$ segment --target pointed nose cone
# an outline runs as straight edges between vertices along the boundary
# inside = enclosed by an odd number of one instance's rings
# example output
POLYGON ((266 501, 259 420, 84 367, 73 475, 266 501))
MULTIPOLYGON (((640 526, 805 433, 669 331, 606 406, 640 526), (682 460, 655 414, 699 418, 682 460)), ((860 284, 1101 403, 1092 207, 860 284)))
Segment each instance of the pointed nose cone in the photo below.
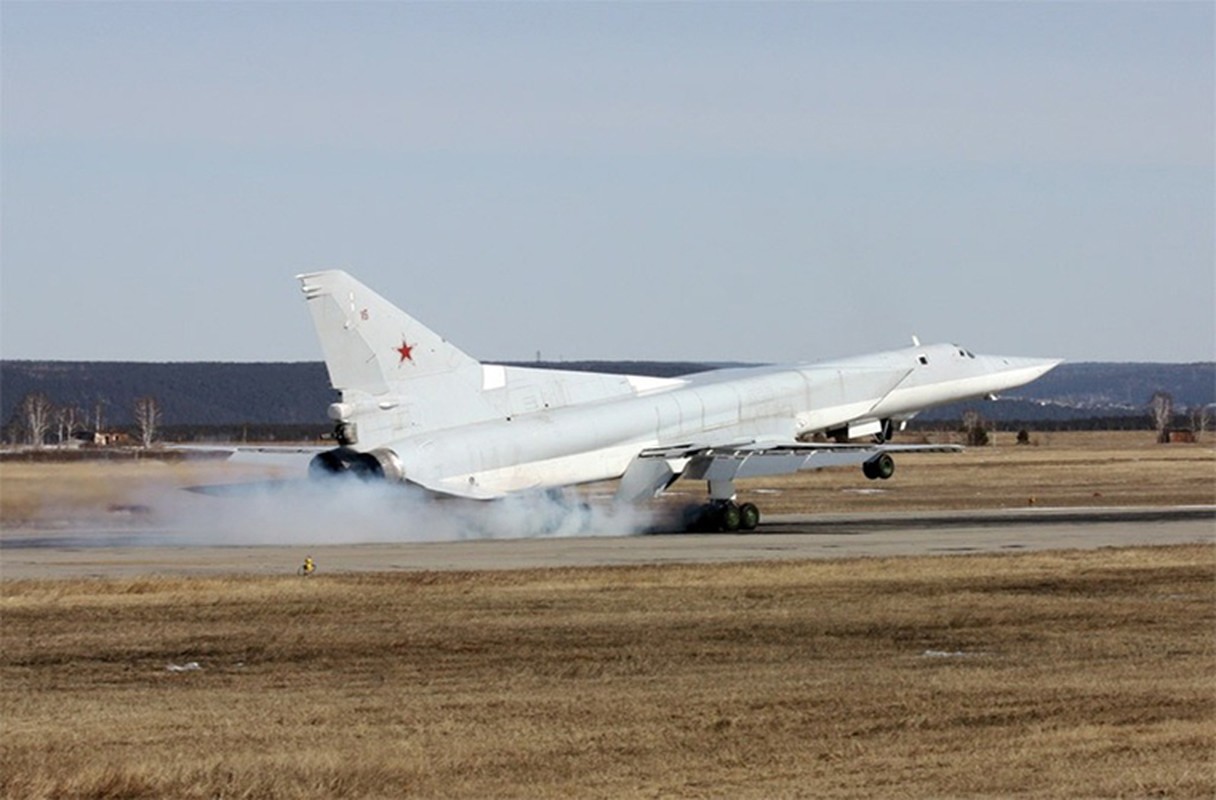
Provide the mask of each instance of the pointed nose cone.
POLYGON ((1063 359, 1051 359, 1016 357, 989 356, 988 361, 992 372, 1000 377, 1001 389, 1009 389, 1027 384, 1041 377, 1061 363, 1063 359))
POLYGON ((1009 358, 1013 369, 1030 375, 1027 381, 1036 379, 1044 375, 1063 362, 1063 359, 1023 358, 1009 358))

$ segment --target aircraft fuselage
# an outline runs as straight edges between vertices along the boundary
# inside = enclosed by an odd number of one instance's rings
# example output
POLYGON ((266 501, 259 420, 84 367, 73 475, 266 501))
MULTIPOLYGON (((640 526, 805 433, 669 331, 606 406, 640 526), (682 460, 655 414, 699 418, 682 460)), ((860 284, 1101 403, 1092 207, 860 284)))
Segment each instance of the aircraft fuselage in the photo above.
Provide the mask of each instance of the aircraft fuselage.
POLYGON ((1050 360, 974 356, 952 345, 933 345, 816 364, 720 370, 688 376, 675 386, 629 396, 490 419, 450 429, 432 430, 382 444, 398 456, 406 479, 457 493, 490 495, 618 478, 642 449, 695 442, 710 445, 793 440, 818 432, 840 430, 845 439, 880 431, 885 420, 901 420, 927 407, 996 393, 1032 380, 1058 363, 1050 360))

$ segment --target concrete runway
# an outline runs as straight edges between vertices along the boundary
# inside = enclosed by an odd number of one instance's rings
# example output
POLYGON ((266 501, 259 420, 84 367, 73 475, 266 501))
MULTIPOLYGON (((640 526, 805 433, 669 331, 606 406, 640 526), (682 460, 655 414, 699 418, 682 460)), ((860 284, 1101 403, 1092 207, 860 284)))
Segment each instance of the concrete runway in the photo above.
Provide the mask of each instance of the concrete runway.
POLYGON ((1096 509, 1028 509, 1015 511, 910 513, 874 515, 776 515, 766 519, 759 530, 748 534, 673 534, 620 537, 547 538, 325 545, 211 546, 174 546, 160 533, 153 542, 137 526, 47 531, 6 529, 0 537, 0 579, 61 578, 114 578, 147 575, 293 574, 305 555, 313 556, 320 572, 513 569, 520 568, 725 562, 1003 552, 1216 542, 1216 506, 1096 509))

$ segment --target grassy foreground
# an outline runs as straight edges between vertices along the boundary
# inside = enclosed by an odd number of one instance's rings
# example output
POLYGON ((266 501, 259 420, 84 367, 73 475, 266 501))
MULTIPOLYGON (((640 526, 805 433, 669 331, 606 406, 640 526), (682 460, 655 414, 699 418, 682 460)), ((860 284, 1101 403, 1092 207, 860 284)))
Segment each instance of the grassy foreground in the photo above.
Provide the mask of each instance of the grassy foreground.
POLYGON ((2 582, 0 795, 13 798, 510 797, 886 796, 1213 797, 1216 788, 1216 548, 1201 545, 1084 552, 735 565, 265 578, 2 582))

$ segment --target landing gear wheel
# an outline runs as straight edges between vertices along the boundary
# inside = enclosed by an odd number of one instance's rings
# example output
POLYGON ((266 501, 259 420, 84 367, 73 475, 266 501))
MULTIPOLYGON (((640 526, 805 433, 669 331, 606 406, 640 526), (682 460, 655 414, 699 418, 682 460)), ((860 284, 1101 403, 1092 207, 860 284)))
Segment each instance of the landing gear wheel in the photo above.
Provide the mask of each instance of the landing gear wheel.
POLYGON ((752 530, 758 524, 759 510, 751 503, 740 506, 730 501, 715 501, 705 505, 690 507, 684 510, 684 530, 692 532, 714 533, 719 532, 735 532, 741 530, 752 530))
POLYGON ((751 503, 745 503, 739 506, 740 524, 740 529, 746 531, 752 531, 758 526, 760 518, 760 512, 757 506, 751 503))
POLYGON ((740 507, 732 502, 728 502, 720 507, 717 511, 720 527, 723 532, 734 532, 740 529, 742 521, 740 507))
POLYGON ((863 474, 870 479, 889 479, 894 474, 895 468, 895 464, 893 459, 888 453, 883 453, 870 460, 863 463, 863 474))

